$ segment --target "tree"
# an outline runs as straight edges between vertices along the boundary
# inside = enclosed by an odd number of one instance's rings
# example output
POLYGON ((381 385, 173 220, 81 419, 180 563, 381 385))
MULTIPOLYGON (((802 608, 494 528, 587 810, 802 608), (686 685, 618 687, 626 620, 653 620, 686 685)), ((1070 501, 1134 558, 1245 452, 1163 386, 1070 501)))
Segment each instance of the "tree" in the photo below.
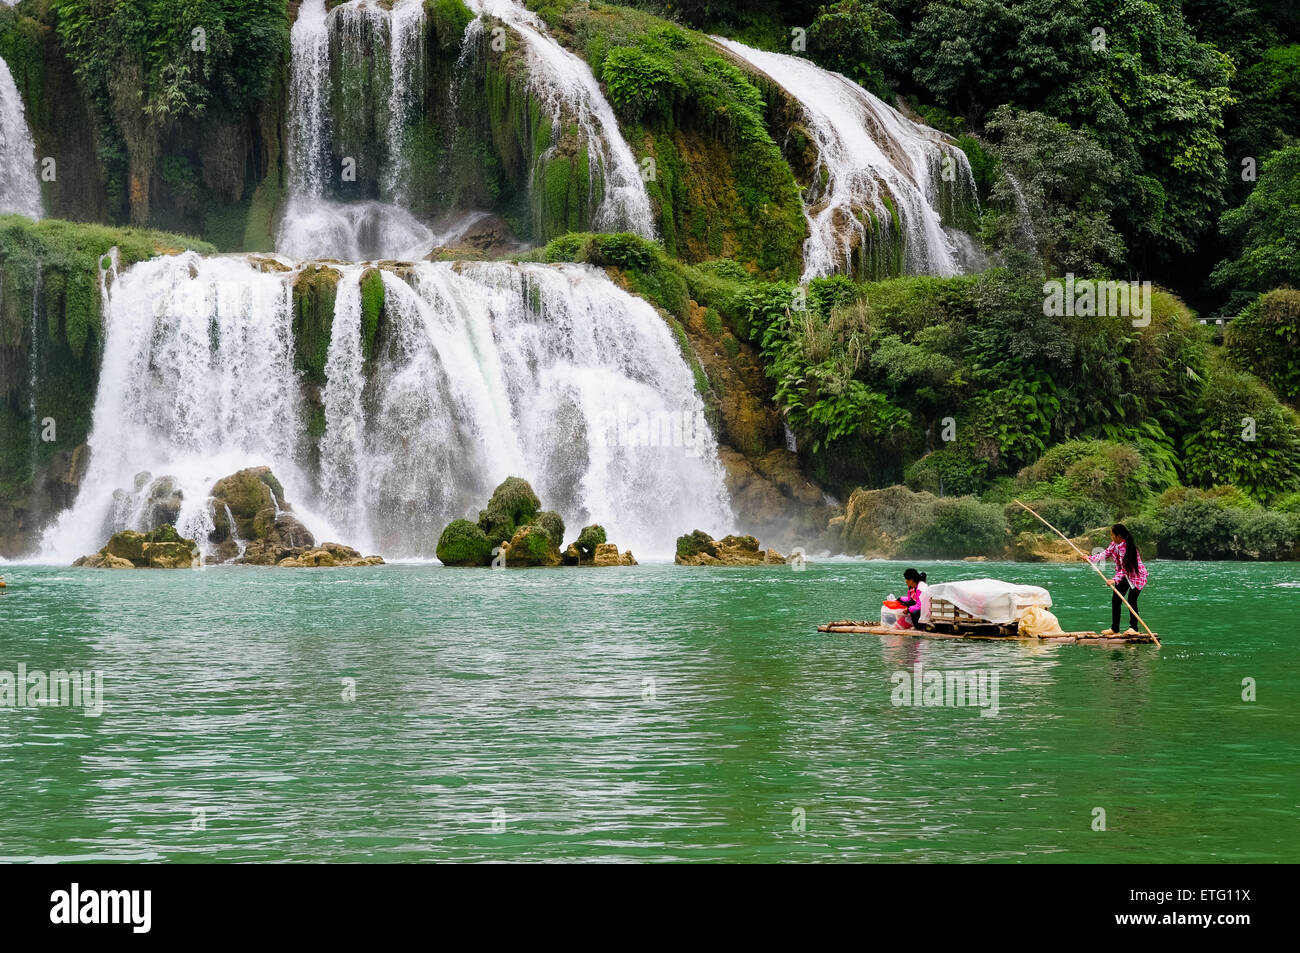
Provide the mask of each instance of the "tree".
POLYGON ((1300 142, 1273 152, 1262 164, 1257 184, 1243 205, 1225 212, 1220 220, 1220 229, 1241 250, 1238 257, 1220 263, 1213 272, 1212 283, 1231 291, 1247 290, 1261 292, 1283 285, 1300 285, 1300 142))
MULTIPOLYGON (((1007 174, 998 180, 991 193, 994 203, 1009 209, 1022 209, 1029 218, 1033 234, 1049 275, 1070 271, 1079 275, 1103 269, 1122 260, 1125 245, 1110 221, 1119 175, 1109 152, 1089 137, 1042 113, 1018 111, 1003 105, 992 114, 985 129, 996 142, 996 151, 1007 174)), ((1003 232, 1016 226, 1011 215, 1002 221, 1003 232)), ((1009 235, 994 236, 1006 241, 1009 235)))
POLYGON ((823 67, 839 72, 882 97, 888 93, 885 76, 891 65, 889 61, 898 23, 873 0, 840 0, 824 7, 808 29, 809 54, 823 67))
POLYGON ((1289 289, 1277 289, 1256 299, 1228 326, 1225 338, 1228 351, 1237 366, 1254 373, 1267 383, 1285 399, 1293 403, 1300 399, 1300 291, 1289 289))

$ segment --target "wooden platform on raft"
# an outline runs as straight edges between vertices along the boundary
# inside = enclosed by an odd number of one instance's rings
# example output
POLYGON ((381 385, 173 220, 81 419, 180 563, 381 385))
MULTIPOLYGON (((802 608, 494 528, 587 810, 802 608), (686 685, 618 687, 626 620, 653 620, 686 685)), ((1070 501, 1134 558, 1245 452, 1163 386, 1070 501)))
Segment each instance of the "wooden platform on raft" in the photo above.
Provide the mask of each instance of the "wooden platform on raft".
POLYGON ((818 631, 824 633, 862 634, 1010 641, 1110 645, 1137 644, 1157 644, 1156 639, 1146 633, 1107 636, 1094 632, 1064 632, 1041 636, 1020 635, 1015 625, 1007 626, 988 623, 973 625, 955 625, 951 623, 930 623, 918 628, 900 629, 883 625, 878 621, 862 621, 842 620, 818 626, 818 631))

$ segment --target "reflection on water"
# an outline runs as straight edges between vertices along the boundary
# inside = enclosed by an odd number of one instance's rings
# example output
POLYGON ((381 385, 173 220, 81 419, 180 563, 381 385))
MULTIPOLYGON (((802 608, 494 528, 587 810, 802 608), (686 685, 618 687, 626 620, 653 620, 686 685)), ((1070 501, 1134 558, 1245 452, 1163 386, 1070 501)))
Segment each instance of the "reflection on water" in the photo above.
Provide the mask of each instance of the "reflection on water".
MULTIPOLYGON (((101 718, 62 708, 0 708, 0 859, 335 860, 519 859, 1296 861, 1293 746, 1300 694, 1292 650, 1295 614, 1284 598, 1259 600, 1250 629, 1232 625, 1246 591, 1282 589, 1300 578, 1297 565, 1155 564, 1145 604, 1165 646, 1099 647, 816 634, 818 621, 864 615, 902 577, 900 564, 831 562, 795 574, 784 566, 716 571, 659 565, 602 570, 456 571, 421 565, 338 571, 213 570, 113 573, 7 565, 0 603, 0 669, 102 669, 106 699, 101 718), (927 670, 999 673, 999 714, 982 718, 976 708, 891 705, 891 673, 921 665, 927 670), (1241 702, 1241 678, 1259 681, 1260 702, 1241 702), (1090 829, 1094 807, 1107 810, 1107 831, 1090 829)), ((932 579, 991 574, 1050 586, 1065 628, 1096 628, 1110 612, 1088 570, 1075 567, 937 564, 932 579)))

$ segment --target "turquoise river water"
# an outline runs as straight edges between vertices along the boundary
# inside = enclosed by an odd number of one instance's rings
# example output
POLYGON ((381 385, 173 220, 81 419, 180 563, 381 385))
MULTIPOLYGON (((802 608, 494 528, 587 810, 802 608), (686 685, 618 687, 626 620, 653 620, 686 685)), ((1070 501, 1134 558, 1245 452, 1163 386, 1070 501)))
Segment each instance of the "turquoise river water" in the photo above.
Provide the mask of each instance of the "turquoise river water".
MULTIPOLYGON (((880 598, 903 587, 899 562, 828 561, 792 568, 697 569, 658 564, 630 568, 484 571, 415 564, 344 570, 89 571, 24 565, 0 566, 0 672, 101 671, 103 710, 0 703, 0 861, 425 861, 429 860, 1294 862, 1300 860, 1297 629, 1300 565, 1156 562, 1140 607, 1164 646, 1102 647, 817 634, 819 621, 873 617, 880 598), (910 673, 922 670, 997 675, 996 708, 896 705, 894 672, 910 673)), ((1109 591, 1081 565, 927 563, 931 581, 988 575, 1047 586, 1066 629, 1100 629, 1109 623, 1109 591)))

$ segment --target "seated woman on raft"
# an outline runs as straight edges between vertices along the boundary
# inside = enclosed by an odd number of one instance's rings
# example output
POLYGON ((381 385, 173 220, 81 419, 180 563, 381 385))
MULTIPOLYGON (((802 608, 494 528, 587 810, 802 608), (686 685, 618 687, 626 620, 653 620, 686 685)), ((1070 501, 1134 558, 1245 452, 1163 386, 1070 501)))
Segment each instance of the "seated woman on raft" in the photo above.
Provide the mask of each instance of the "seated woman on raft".
POLYGON ((926 572, 919 572, 913 568, 909 568, 903 573, 908 588, 906 594, 899 599, 904 611, 894 626, 901 629, 912 629, 923 619, 929 620, 929 602, 927 576, 926 572))

